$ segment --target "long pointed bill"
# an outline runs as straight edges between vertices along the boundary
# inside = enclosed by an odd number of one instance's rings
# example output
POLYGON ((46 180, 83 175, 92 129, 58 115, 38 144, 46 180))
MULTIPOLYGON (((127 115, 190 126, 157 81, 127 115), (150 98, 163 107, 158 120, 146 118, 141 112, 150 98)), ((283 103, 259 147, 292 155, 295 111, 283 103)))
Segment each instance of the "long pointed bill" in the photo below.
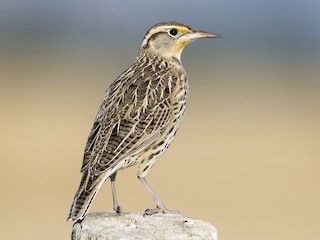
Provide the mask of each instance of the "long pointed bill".
POLYGON ((216 34, 211 33, 202 31, 194 30, 193 32, 189 33, 186 34, 180 37, 181 40, 187 40, 192 41, 197 39, 206 38, 220 38, 222 37, 216 34))
POLYGON ((221 36, 211 33, 197 30, 193 30, 191 31, 186 33, 180 37, 179 36, 178 40, 175 45, 174 50, 175 57, 180 60, 183 49, 191 42, 198 39, 207 38, 220 38, 221 36))

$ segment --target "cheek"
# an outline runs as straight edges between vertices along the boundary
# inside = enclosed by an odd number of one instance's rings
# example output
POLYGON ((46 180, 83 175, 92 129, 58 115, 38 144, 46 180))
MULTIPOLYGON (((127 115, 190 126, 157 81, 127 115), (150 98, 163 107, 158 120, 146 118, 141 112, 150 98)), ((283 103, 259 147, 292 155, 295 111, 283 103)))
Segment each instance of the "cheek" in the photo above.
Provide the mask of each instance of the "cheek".
POLYGON ((170 39, 164 37, 160 37, 154 41, 151 42, 151 44, 153 48, 158 50, 161 49, 166 50, 164 49, 170 50, 170 47, 171 49, 173 45, 173 41, 170 39))

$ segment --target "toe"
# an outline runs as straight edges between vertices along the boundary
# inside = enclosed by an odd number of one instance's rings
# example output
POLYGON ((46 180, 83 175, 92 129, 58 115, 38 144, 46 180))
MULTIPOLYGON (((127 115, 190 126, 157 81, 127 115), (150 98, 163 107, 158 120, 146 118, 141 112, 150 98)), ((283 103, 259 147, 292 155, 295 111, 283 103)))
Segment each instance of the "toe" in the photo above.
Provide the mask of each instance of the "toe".
POLYGON ((122 212, 122 208, 119 206, 117 206, 115 210, 116 212, 116 213, 120 214, 122 212))

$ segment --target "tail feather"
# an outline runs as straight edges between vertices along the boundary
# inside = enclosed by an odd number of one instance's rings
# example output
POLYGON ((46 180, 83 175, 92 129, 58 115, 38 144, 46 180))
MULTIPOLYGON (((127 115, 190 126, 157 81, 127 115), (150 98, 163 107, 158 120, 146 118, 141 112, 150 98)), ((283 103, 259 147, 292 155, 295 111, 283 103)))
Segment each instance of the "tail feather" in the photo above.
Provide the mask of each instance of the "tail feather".
POLYGON ((103 179, 99 178, 94 181, 91 181, 87 170, 83 174, 79 188, 75 196, 68 215, 67 220, 71 219, 74 220, 82 220, 90 207, 91 204, 96 194, 103 183, 107 177, 103 179))
POLYGON ((92 179, 89 170, 84 171, 83 174, 78 190, 76 193, 72 204, 68 215, 67 220, 71 219, 76 221, 81 220, 82 220, 89 209, 94 198, 100 188, 105 181, 115 172, 119 169, 120 165, 110 169, 96 178, 92 179))

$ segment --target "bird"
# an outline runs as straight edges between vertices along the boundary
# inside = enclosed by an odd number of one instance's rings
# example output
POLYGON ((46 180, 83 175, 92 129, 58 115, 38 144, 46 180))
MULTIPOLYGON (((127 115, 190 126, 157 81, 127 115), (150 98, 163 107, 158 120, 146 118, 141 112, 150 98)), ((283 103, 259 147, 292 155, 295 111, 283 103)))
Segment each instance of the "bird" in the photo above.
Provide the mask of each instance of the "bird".
POLYGON ((146 175, 160 157, 168 148, 173 141, 183 119, 187 103, 189 90, 187 76, 181 61, 181 55, 184 48, 193 40, 205 38, 218 38, 220 35, 194 29, 185 24, 171 21, 173 22, 162 22, 154 25, 146 33, 134 63, 113 82, 105 93, 94 122, 85 147, 81 170, 82 176, 79 187, 76 193, 68 215, 67 220, 79 221, 83 220, 98 191, 106 180, 110 178, 113 201, 113 208, 116 213, 120 214, 122 210, 117 200, 115 183, 117 172, 136 165, 138 169, 137 177, 149 192, 156 204, 155 208, 146 210, 144 214, 149 215, 169 211, 160 200, 147 181, 146 175))

